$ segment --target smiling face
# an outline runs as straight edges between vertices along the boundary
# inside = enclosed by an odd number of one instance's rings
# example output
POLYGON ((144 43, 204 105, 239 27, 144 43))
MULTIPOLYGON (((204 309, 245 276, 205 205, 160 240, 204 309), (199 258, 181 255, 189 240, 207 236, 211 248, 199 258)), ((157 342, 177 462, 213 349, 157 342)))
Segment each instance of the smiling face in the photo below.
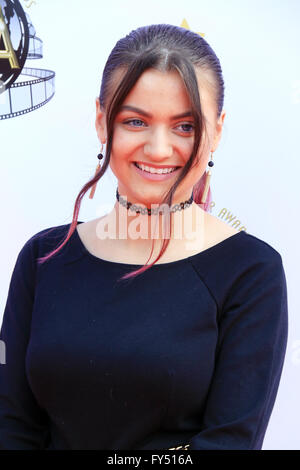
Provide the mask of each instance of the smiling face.
MULTIPOLYGON (((189 97, 185 89, 183 81, 177 71, 162 72, 155 69, 148 69, 140 77, 127 96, 115 120, 110 166, 118 181, 119 194, 127 197, 127 201, 137 204, 142 204, 150 208, 152 204, 160 204, 165 194, 178 178, 180 169, 167 177, 159 177, 154 180, 149 178, 136 168, 134 162, 144 163, 145 165, 164 168, 169 167, 183 167, 189 158, 193 149, 194 131, 193 119, 190 113, 189 97), (177 117, 184 114, 188 114, 183 117, 177 117)), ((217 121, 216 103, 211 88, 199 69, 196 72, 198 82, 201 104, 207 132, 204 131, 202 142, 197 155, 197 164, 191 168, 189 173, 176 189, 172 204, 188 200, 191 195, 193 187, 202 176, 207 166, 211 151, 215 151, 220 140, 225 111, 221 115, 217 121)), ((105 113, 100 109, 99 100, 96 98, 96 128, 100 142, 105 143, 107 139, 105 113)))

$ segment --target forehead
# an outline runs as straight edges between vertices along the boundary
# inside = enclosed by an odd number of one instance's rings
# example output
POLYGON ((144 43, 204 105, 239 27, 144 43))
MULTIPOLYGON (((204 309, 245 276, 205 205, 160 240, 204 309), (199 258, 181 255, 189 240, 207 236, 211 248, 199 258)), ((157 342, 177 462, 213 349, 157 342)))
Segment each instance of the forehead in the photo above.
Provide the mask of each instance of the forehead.
MULTIPOLYGON (((144 109, 150 112, 156 113, 160 111, 163 113, 167 112, 171 115, 189 110, 190 99, 183 80, 177 71, 174 70, 163 72, 153 68, 145 70, 139 78, 124 100, 123 104, 130 104, 144 109)), ((201 69, 195 69, 200 97, 202 109, 206 113, 214 112, 215 104, 213 97, 213 91, 208 79, 208 75, 204 73, 201 69)), ((119 72, 118 76, 116 76, 116 82, 119 82, 124 73, 119 72)))

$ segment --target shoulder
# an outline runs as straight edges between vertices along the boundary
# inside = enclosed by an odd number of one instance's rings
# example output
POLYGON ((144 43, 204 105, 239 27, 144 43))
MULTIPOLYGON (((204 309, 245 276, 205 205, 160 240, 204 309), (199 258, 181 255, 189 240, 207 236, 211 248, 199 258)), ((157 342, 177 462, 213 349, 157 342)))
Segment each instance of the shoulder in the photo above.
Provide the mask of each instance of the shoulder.
POLYGON ((45 255, 52 247, 50 241, 52 236, 52 244, 54 239, 58 240, 59 236, 63 235, 71 224, 65 224, 60 226, 49 227, 40 231, 35 233, 21 245, 21 249, 17 252, 12 273, 11 284, 14 286, 20 286, 22 285, 27 286, 28 289, 32 287, 35 281, 37 264, 37 258, 45 255))
MULTIPOLYGON (((242 285, 252 289, 256 286, 262 288, 267 279, 277 279, 280 285, 284 286, 285 282, 285 276, 281 254, 267 241, 245 231, 227 231, 227 227, 222 228, 216 237, 220 237, 220 241, 215 243, 211 248, 206 250, 197 257, 193 257, 191 262, 200 279, 206 286, 215 299, 220 309, 229 294, 240 289, 242 285)), ((214 227, 222 227, 217 222, 213 221, 214 227)))
MULTIPOLYGON (((236 256, 231 258, 231 263, 233 263, 235 257, 238 262, 245 258, 245 262, 259 260, 282 260, 281 255, 269 242, 244 230, 239 230, 229 225, 211 214, 207 213, 207 218, 209 227, 209 232, 210 236, 215 243, 217 243, 233 236, 241 232, 242 232, 247 236, 241 237, 235 237, 231 240, 235 242, 233 246, 236 256)), ((230 256, 232 256, 232 252, 230 250, 230 256)))
POLYGON ((37 258, 43 257, 57 247, 66 237, 70 227, 70 223, 60 225, 47 227, 37 232, 32 235, 24 242, 22 247, 18 254, 17 259, 18 264, 31 264, 32 266, 36 265, 37 258))
POLYGON ((62 237, 66 236, 68 232, 70 227, 70 223, 66 224, 55 226, 51 226, 41 230, 37 232, 30 236, 30 238, 26 241, 24 246, 28 246, 35 247, 45 244, 45 245, 50 244, 57 241, 62 237))

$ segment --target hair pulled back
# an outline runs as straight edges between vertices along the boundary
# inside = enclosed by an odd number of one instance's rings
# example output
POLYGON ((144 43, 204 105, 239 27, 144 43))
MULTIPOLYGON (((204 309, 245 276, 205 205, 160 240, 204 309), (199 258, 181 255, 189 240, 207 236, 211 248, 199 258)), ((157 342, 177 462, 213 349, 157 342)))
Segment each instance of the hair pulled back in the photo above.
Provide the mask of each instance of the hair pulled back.
MULTIPOLYGON (((103 71, 99 100, 101 107, 106 112, 107 139, 105 157, 100 171, 82 187, 75 202, 72 222, 65 240, 54 250, 37 261, 42 264, 60 250, 68 241, 76 229, 81 201, 86 192, 97 182, 102 178, 109 165, 112 146, 114 121, 124 100, 143 72, 150 68, 165 72, 176 70, 180 75, 190 100, 190 104, 195 129, 193 150, 189 158, 172 187, 168 191, 162 203, 171 206, 174 194, 178 186, 194 165, 205 127, 205 121, 203 117, 195 68, 203 73, 203 77, 209 80, 215 97, 217 118, 221 115, 224 99, 224 84, 220 62, 210 45, 198 34, 179 26, 167 24, 155 24, 136 28, 116 43, 108 58, 103 71), (124 71, 116 87, 116 71, 124 71)), ((205 172, 193 188, 193 200, 207 211, 211 201, 211 192, 209 188, 207 200, 204 205, 200 203, 204 187, 205 172)), ((164 239, 161 251, 154 262, 124 275, 120 280, 133 278, 150 268, 164 254, 170 239, 164 239)))

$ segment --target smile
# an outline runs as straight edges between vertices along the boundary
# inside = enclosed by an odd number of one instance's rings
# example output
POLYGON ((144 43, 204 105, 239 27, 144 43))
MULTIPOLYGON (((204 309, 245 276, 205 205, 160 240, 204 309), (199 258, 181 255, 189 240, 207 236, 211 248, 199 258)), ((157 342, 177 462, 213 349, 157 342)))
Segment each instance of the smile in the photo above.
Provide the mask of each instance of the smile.
POLYGON ((150 170, 150 167, 149 167, 142 165, 138 165, 137 163, 133 162, 132 164, 136 172, 145 179, 147 180, 156 181, 164 181, 173 177, 178 171, 181 167, 167 168, 158 169, 154 170, 151 168, 151 171, 147 171, 147 169, 150 170))
POLYGON ((139 164, 135 162, 134 164, 139 168, 142 170, 152 174, 161 174, 170 173, 176 170, 179 167, 167 168, 157 168, 149 167, 145 165, 141 164, 139 164))

